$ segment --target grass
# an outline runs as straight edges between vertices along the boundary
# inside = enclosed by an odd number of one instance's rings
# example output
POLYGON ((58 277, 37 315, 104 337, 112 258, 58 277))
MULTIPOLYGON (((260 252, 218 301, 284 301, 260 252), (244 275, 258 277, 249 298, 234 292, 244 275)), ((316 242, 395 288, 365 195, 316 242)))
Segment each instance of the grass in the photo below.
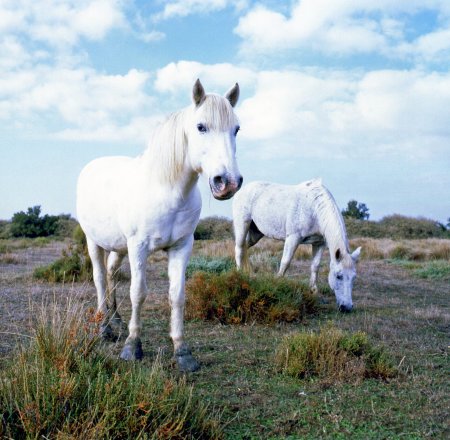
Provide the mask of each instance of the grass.
POLYGON ((37 325, 30 345, 21 349, 0 376, 0 438, 83 438, 87 439, 102 438, 205 438, 218 439, 222 437, 217 414, 194 397, 192 388, 183 380, 175 380, 164 371, 159 358, 148 368, 122 363, 109 357, 99 348, 98 325, 101 317, 92 312, 85 317, 81 308, 69 306, 63 313, 55 306, 44 310, 37 325))
MULTIPOLYGON (((143 341, 145 357, 138 369, 149 377, 157 356, 163 377, 187 387, 194 403, 220 411, 220 418, 210 416, 225 439, 257 440, 308 439, 445 439, 449 437, 448 416, 450 406, 448 329, 450 324, 449 285, 445 277, 419 277, 414 271, 449 259, 437 258, 439 247, 447 248, 449 240, 370 240, 365 243, 373 246, 373 252, 381 252, 383 257, 363 251, 353 292, 355 308, 349 315, 336 312, 333 295, 325 289, 328 261, 326 255, 319 274, 320 298, 330 302, 320 306, 318 312, 292 322, 259 322, 253 319, 238 325, 229 325, 216 318, 186 320, 186 339, 203 367, 195 374, 187 376, 184 383, 171 377, 172 359, 172 344, 168 336, 169 318, 167 303, 168 280, 160 275, 167 265, 165 254, 153 256, 148 269, 149 295, 143 307, 143 341), (276 370, 274 360, 278 348, 287 335, 299 333, 319 335, 330 321, 333 328, 346 335, 365 334, 371 346, 384 348, 398 374, 385 380, 364 376, 347 382, 338 377, 325 378, 311 374, 298 378, 276 370), (400 243, 423 256, 419 259, 387 261, 391 249, 400 243)), ((31 295, 36 302, 40 300, 39 291, 55 289, 60 297, 70 286, 34 283, 24 275, 11 283, 5 272, 0 280, 2 294, 12 288, 11 297, 24 299, 22 306, 17 302, 16 309, 23 313, 31 295)), ((194 255, 210 258, 233 256, 232 241, 203 240, 195 243, 194 255)), ((286 276, 298 285, 309 279, 309 261, 296 258, 286 276)), ((262 258, 279 256, 283 243, 263 240, 251 250, 256 255, 268 251, 262 258)), ((4 300, 5 295, 0 295, 0 332, 14 315, 12 309, 13 299, 4 300)), ((122 315, 126 320, 130 314, 128 294, 129 283, 119 285, 118 294, 122 315)), ((120 365, 116 367, 121 377, 135 373, 133 365, 120 365)), ((107 354, 117 356, 123 342, 107 345, 107 354)), ((94 287, 89 283, 86 297, 95 302, 94 287)), ((20 265, 3 269, 16 273, 25 267, 20 265)), ((62 432, 60 438, 72 438, 76 435, 62 432)), ((262 269, 254 278, 263 278, 267 275, 262 269)), ((105 356, 115 366, 115 359, 105 356)), ((20 255, 23 265, 27 261, 20 255)), ((16 357, 13 365, 19 365, 16 357)))
POLYGON ((230 270, 235 266, 234 260, 229 257, 215 257, 197 256, 193 256, 190 260, 186 269, 186 277, 191 278, 194 273, 200 271, 211 273, 219 274, 230 270))
POLYGON ((275 358, 276 370, 297 378, 319 377, 323 381, 333 382, 340 381, 357 382, 365 378, 377 378, 386 379, 395 376, 395 370, 386 351, 381 348, 373 346, 369 341, 368 335, 364 332, 344 332, 333 325, 328 324, 316 332, 299 332, 286 336, 278 347, 275 358))
POLYGON ((52 263, 46 266, 36 268, 33 273, 33 277, 38 280, 42 280, 55 283, 62 282, 87 281, 92 280, 92 264, 88 252, 85 234, 79 225, 73 231, 74 243, 69 244, 67 248, 62 252, 62 256, 52 263))

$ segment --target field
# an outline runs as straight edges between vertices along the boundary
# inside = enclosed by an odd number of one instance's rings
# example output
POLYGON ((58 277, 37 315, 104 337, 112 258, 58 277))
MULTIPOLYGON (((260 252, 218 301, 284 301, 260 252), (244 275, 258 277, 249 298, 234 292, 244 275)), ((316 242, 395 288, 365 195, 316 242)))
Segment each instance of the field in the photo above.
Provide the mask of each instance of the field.
MULTIPOLYGON (((407 240, 369 239, 352 240, 352 248, 362 244, 363 250, 353 294, 355 309, 351 314, 341 314, 336 311, 333 298, 326 286, 328 256, 324 257, 319 277, 321 290, 319 311, 298 323, 266 325, 251 323, 244 325, 223 325, 217 322, 190 321, 186 322, 186 337, 202 366, 198 372, 188 375, 187 379, 193 386, 194 393, 220 413, 220 422, 225 439, 308 439, 327 438, 340 439, 398 439, 447 438, 450 434, 448 422, 450 389, 448 380, 450 331, 450 239, 407 240), (366 332, 373 343, 381 345, 390 353, 398 372, 395 377, 384 380, 377 379, 329 381, 316 378, 295 379, 277 372, 274 366, 276 348, 285 335, 301 330, 316 331, 330 322, 342 330, 366 332)), ((43 305, 71 296, 87 308, 95 305, 95 289, 92 283, 76 283, 54 284, 33 280, 32 273, 34 268, 51 262, 60 256, 67 243, 57 241, 20 241, 4 240, 0 255, 0 368, 4 368, 13 355, 16 345, 30 333, 37 310, 43 305)), ((142 364, 150 366, 160 352, 164 368, 174 375, 179 375, 173 368, 171 342, 168 336, 168 321, 166 256, 163 252, 150 257, 148 272, 149 293, 144 306, 143 346, 145 355, 142 364)), ((256 272, 272 271, 280 256, 281 244, 264 240, 254 248, 252 259, 256 272)), ((195 243, 194 256, 224 257, 232 256, 233 245, 231 241, 202 240, 195 243)), ((308 251, 299 250, 286 276, 307 281, 309 274, 308 251)), ((117 292, 123 317, 129 318, 128 281, 122 281, 117 292)), ((114 354, 119 354, 122 342, 106 347, 114 354)))

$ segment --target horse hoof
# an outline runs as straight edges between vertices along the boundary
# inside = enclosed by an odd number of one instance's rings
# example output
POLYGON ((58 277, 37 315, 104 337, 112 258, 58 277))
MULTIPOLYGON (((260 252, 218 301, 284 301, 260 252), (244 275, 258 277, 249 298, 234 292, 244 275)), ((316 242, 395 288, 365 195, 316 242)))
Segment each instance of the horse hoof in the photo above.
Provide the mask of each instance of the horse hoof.
POLYGON ((100 328, 100 334, 103 340, 113 342, 117 341, 117 337, 114 333, 110 325, 108 324, 104 325, 101 325, 100 328))
POLYGON ((194 372, 199 370, 200 366, 199 362, 193 357, 190 350, 184 343, 180 348, 175 351, 175 357, 178 367, 181 372, 194 372))
POLYGON ((127 361, 141 360, 143 357, 142 342, 139 340, 131 342, 127 343, 126 343, 121 353, 120 358, 127 361))

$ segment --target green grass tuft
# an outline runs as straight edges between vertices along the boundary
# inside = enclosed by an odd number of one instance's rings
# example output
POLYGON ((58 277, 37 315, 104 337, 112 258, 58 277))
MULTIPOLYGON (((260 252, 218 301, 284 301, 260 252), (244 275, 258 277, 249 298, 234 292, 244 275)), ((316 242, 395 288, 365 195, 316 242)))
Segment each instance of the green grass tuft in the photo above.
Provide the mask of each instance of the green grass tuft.
POLYGON ((436 260, 438 261, 430 261, 426 263, 420 268, 414 269, 414 274, 422 278, 434 280, 443 280, 450 279, 450 261, 436 260))
POLYGON ((295 333, 285 337, 277 349, 275 357, 275 364, 278 371, 297 378, 317 377, 325 381, 340 381, 349 382, 358 381, 364 378, 377 378, 386 379, 395 375, 395 369, 392 364, 387 353, 381 348, 373 346, 364 332, 358 332, 352 333, 344 332, 332 325, 328 325, 321 328, 318 333, 308 332, 295 333))
POLYGON ((20 351, 0 375, 0 438, 89 438, 205 438, 218 439, 222 437, 216 413, 212 412, 193 395, 193 389, 183 380, 174 380, 163 370, 161 362, 157 359, 151 368, 144 368, 139 365, 119 362, 106 356, 99 347, 97 329, 101 317, 90 311, 85 317, 81 308, 68 307, 63 313, 56 306, 44 311, 36 328, 32 343, 20 351))
POLYGON ((308 313, 316 312, 316 300, 306 285, 284 278, 277 278, 271 275, 252 277, 242 272, 235 271, 217 274, 202 272, 196 272, 186 284, 187 298, 187 317, 205 320, 217 320, 222 323, 233 324, 256 322, 270 323, 299 321, 308 313))
POLYGON ((196 256, 191 258, 186 269, 186 277, 189 278, 196 272, 201 271, 205 272, 218 274, 224 272, 230 271, 235 265, 233 259, 229 257, 216 257, 196 256))

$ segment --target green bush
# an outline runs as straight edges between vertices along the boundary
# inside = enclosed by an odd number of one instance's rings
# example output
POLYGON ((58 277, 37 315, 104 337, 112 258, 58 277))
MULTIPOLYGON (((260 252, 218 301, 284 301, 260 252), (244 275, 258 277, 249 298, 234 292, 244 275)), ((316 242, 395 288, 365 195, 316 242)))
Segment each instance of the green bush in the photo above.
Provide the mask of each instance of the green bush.
POLYGON ((299 321, 307 314, 316 312, 316 299, 311 293, 308 286, 285 278, 279 278, 269 275, 254 277, 239 271, 232 271, 218 274, 203 272, 196 272, 186 284, 187 298, 187 315, 189 319, 216 320, 225 324, 235 324, 257 322, 267 323, 299 321))
POLYGON ((233 239, 233 228, 231 220, 221 217, 208 217, 200 220, 198 224, 194 233, 194 240, 207 240, 211 239, 218 240, 233 239))
POLYGON ((0 230, 0 238, 19 237, 24 237, 29 238, 55 236, 55 235, 63 237, 70 236, 77 222, 67 214, 61 214, 57 216, 47 215, 41 216, 41 206, 35 206, 28 208, 27 212, 21 211, 14 214, 10 223, 2 223, 0 230))
POLYGON ((51 282, 61 282, 86 281, 92 279, 92 264, 88 254, 85 234, 78 224, 73 231, 73 236, 74 244, 70 244, 62 253, 62 257, 47 266, 36 268, 33 273, 34 278, 51 282))
POLYGON ((102 351, 98 336, 98 323, 103 319, 92 311, 85 314, 81 307, 68 307, 63 313, 55 306, 43 311, 30 345, 23 347, 0 374, 0 438, 54 439, 71 438, 96 439, 123 439, 130 438, 167 439, 198 438, 217 439, 222 438, 218 418, 193 393, 192 387, 187 385, 185 380, 175 380, 164 371, 159 359, 149 368, 116 360, 102 351))
POLYGON ((450 238, 450 232, 442 225, 438 222, 429 219, 408 217, 399 215, 393 215, 382 218, 379 222, 364 220, 360 220, 349 217, 344 218, 349 238, 360 237, 403 239, 436 238, 450 238))
POLYGON ((277 349, 275 357, 275 364, 278 371, 297 378, 303 378, 318 377, 322 380, 341 381, 355 381, 365 378, 380 378, 385 379, 395 375, 395 369, 388 355, 384 349, 371 345, 365 332, 346 333, 330 324, 321 328, 318 333, 310 332, 300 332, 286 336, 277 349))

